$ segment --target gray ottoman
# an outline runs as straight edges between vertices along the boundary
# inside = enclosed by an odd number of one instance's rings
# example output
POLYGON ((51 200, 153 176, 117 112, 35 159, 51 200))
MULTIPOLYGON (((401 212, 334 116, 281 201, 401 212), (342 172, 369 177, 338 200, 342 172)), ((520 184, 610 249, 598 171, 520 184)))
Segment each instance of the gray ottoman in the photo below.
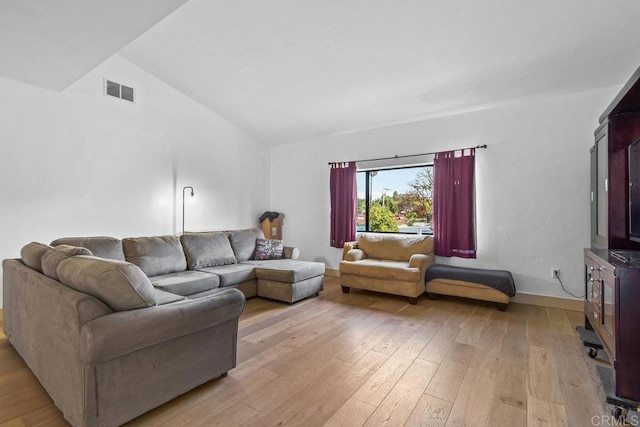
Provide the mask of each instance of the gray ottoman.
POLYGON ((280 260, 250 261, 245 262, 256 266, 256 276, 258 280, 258 296, 291 303, 316 295, 323 290, 325 267, 323 263, 286 259, 280 260))

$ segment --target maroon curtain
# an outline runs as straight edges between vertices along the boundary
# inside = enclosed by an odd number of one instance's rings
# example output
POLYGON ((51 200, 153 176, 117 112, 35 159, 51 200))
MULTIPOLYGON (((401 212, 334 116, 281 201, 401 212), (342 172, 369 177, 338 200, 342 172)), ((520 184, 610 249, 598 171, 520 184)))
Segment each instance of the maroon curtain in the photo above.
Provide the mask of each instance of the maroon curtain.
POLYGON ((433 211, 434 233, 434 251, 436 255, 448 257, 476 258, 475 219, 474 184, 475 149, 462 150, 460 157, 456 157, 454 151, 436 153, 434 160, 433 211))
POLYGON ((345 242, 355 240, 356 236, 357 189, 356 178, 356 165, 354 161, 347 163, 335 163, 331 165, 330 178, 331 219, 330 242, 330 246, 338 248, 342 248, 345 242))

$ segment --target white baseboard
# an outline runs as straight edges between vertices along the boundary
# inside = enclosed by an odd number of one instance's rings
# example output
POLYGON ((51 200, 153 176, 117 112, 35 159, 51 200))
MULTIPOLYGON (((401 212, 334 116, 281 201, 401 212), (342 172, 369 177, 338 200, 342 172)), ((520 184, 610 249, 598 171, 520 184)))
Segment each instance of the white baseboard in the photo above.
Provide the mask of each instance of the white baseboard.
MULTIPOLYGON (((581 312, 584 310, 584 300, 555 297, 534 294, 522 293, 518 293, 515 297, 511 298, 510 302, 549 307, 581 312)), ((332 277, 340 277, 340 273, 339 270, 331 269, 325 269, 325 275, 332 277)))
POLYGON ((584 311, 584 300, 555 297, 534 294, 522 293, 518 293, 515 297, 511 298, 511 302, 548 307, 553 308, 566 309, 566 310, 582 312, 584 311))
POLYGON ((336 277, 340 277, 340 273, 339 270, 331 269, 325 269, 325 276, 336 277))

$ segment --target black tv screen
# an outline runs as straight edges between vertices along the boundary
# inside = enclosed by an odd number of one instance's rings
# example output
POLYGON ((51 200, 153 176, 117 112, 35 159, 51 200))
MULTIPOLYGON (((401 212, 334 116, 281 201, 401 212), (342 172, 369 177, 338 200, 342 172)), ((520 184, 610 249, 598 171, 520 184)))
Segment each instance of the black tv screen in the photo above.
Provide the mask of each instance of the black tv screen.
POLYGON ((640 243, 640 140, 639 140, 629 146, 628 152, 629 192, 629 239, 640 243))

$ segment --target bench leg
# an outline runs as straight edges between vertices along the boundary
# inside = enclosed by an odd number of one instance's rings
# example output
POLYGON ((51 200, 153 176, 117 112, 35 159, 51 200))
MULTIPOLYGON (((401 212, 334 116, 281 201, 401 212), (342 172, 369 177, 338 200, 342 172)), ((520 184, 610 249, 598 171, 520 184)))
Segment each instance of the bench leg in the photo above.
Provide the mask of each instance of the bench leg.
POLYGON ((427 292, 426 294, 428 299, 431 300, 436 300, 437 297, 436 294, 427 292))
POLYGON ((416 297, 408 297, 408 300, 411 305, 416 305, 418 301, 418 298, 416 297))
POLYGON ((505 311, 507 307, 507 304, 505 303, 496 303, 497 307, 499 311, 505 311))
POLYGON ((350 287, 345 286, 341 286, 343 294, 344 293, 349 293, 350 291, 350 287))

